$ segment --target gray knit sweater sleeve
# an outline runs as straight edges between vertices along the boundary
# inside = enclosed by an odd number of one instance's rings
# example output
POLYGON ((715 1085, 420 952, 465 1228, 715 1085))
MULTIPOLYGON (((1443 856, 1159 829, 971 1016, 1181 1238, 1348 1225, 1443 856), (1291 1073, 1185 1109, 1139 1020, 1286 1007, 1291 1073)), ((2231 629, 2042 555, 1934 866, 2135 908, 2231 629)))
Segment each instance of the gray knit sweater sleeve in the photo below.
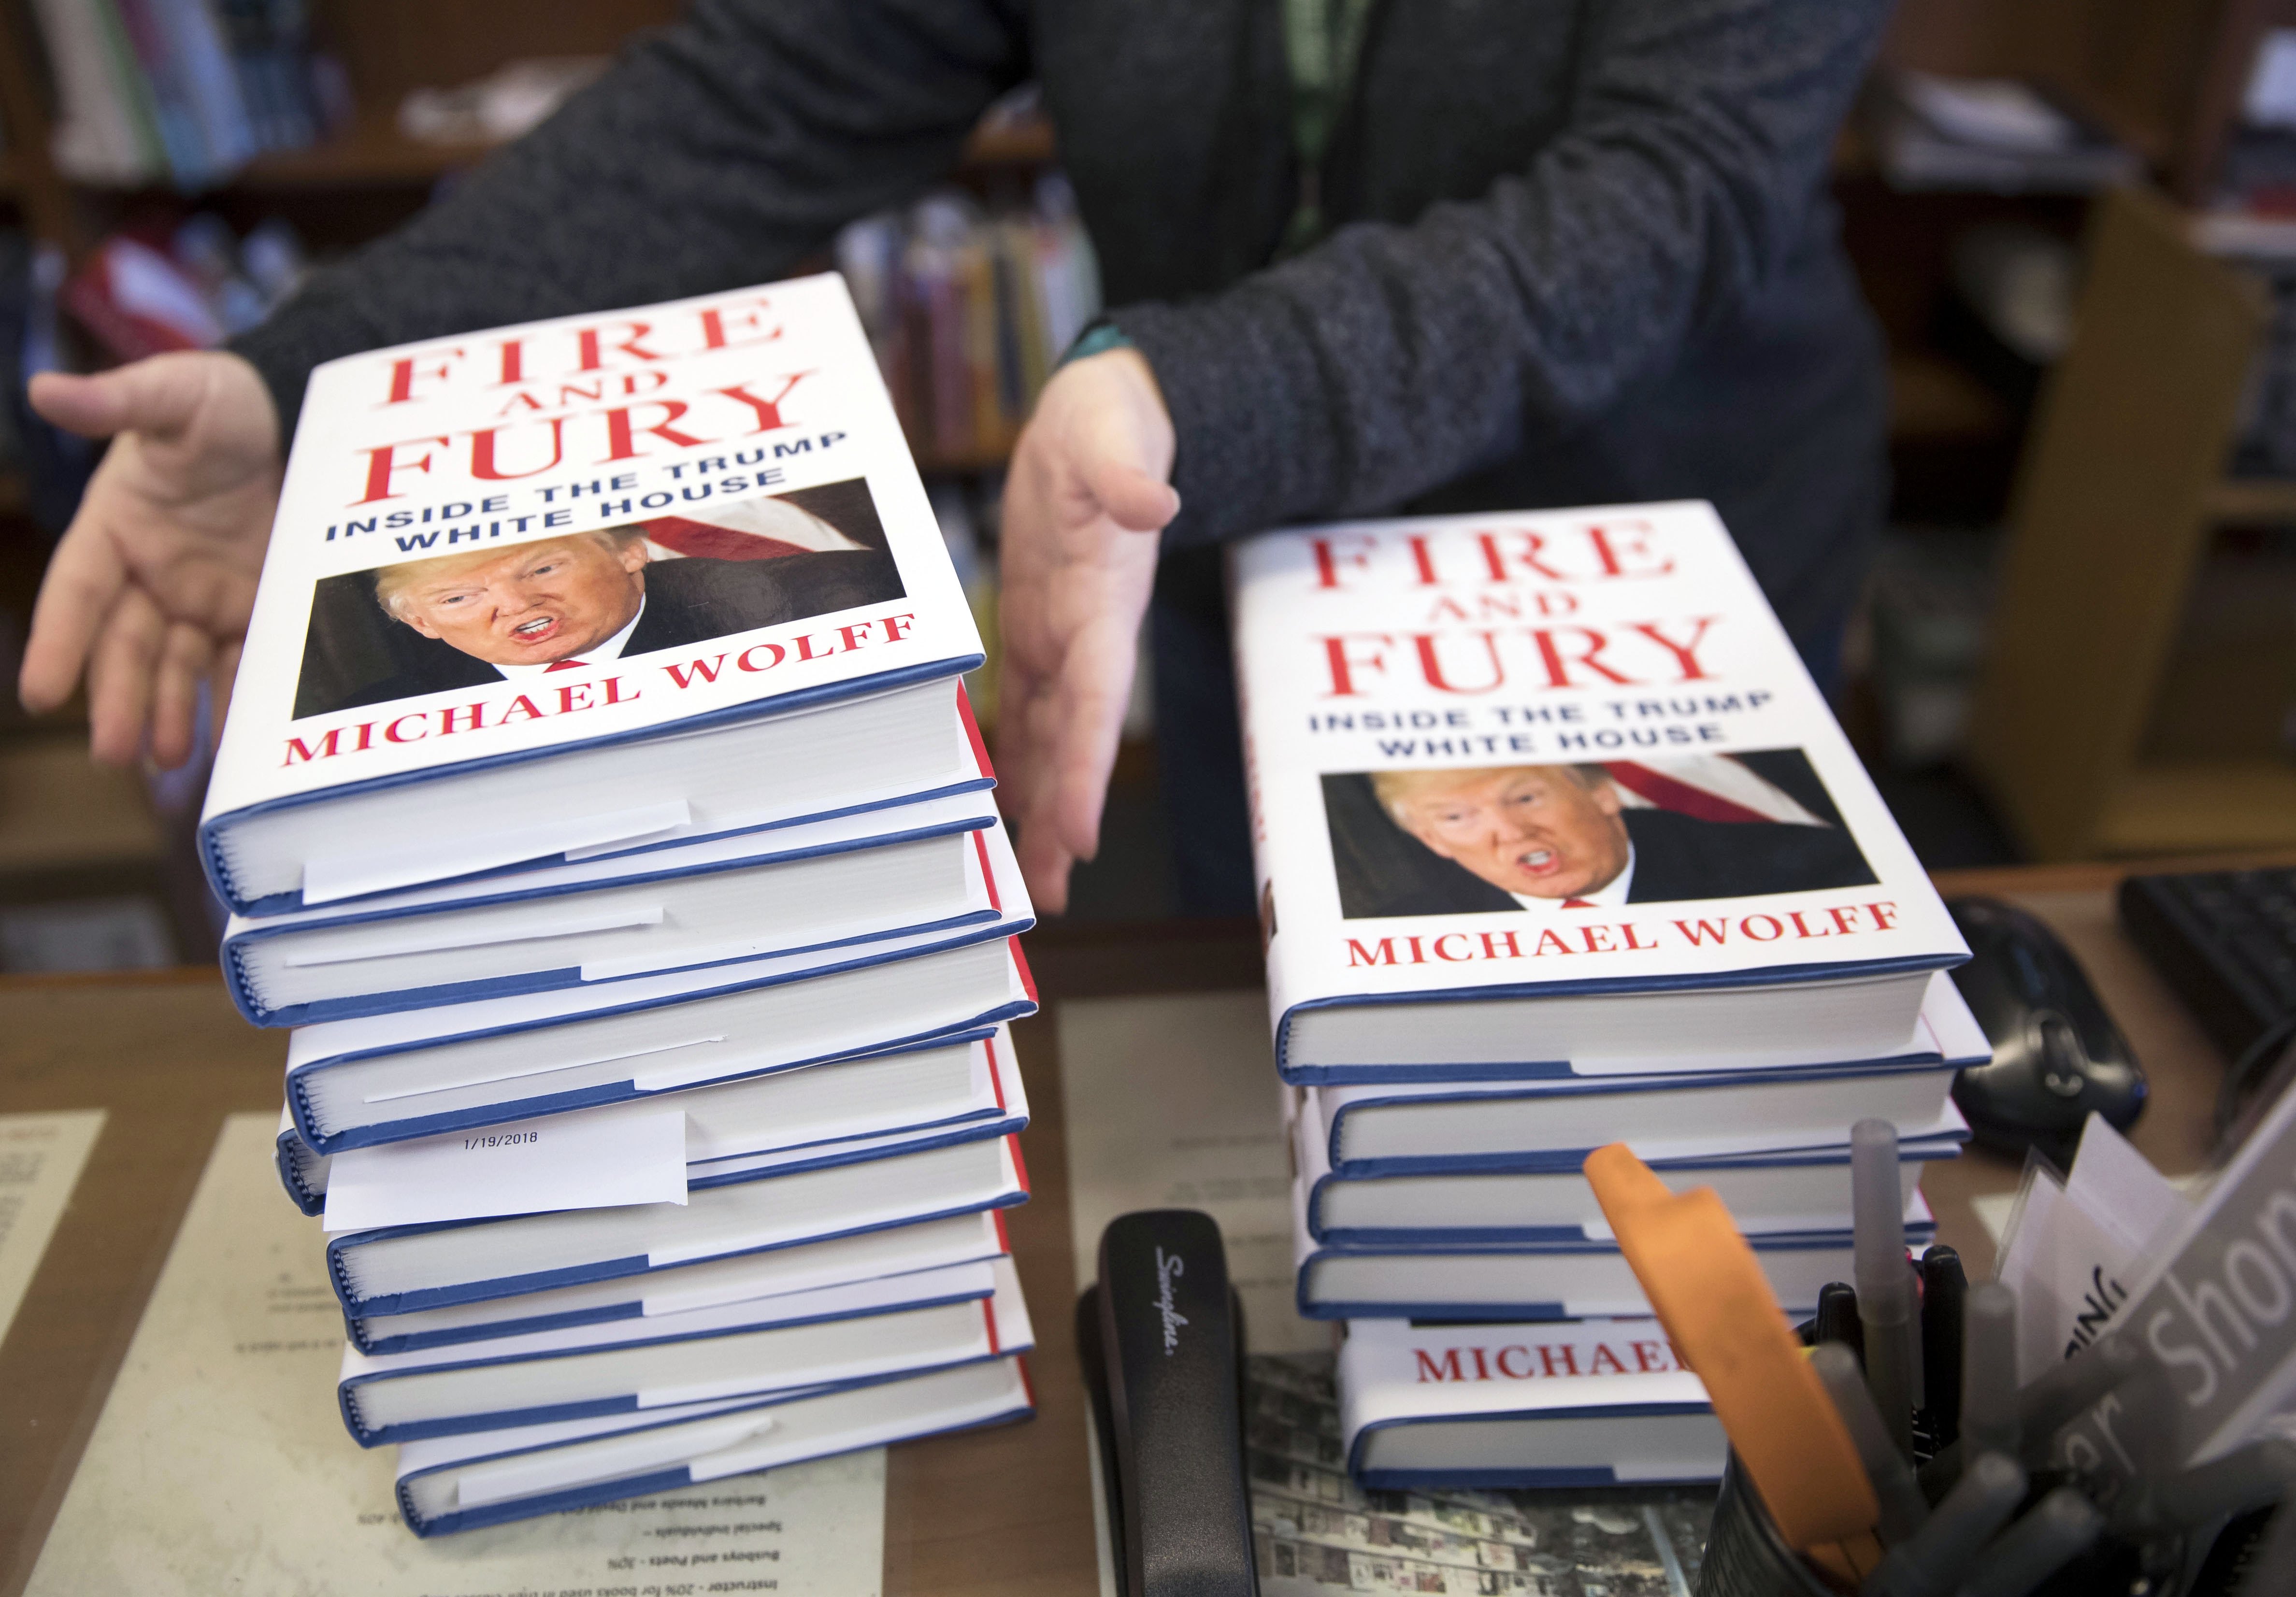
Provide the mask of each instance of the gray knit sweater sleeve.
POLYGON ((995 96, 1027 75, 1025 24, 1017 0, 697 0, 685 19, 631 48, 611 71, 532 135, 491 158, 409 225, 317 275, 270 321, 232 343, 260 370, 291 432, 310 368, 340 355, 477 328, 690 295, 783 275, 855 216, 907 199, 953 166, 966 134, 995 96))
MULTIPOLYGON (((1434 205, 1410 225, 1351 225, 1305 253, 1199 300, 1119 307, 1114 316, 1156 370, 1180 440, 1175 480, 1185 506, 1170 536, 1189 542, 1229 537, 1292 519, 1382 511, 1608 410, 1640 379, 1658 373, 1710 324, 1748 302, 1803 247, 1824 180, 1832 141, 1887 16, 1887 0, 1606 0, 1591 7, 1568 125, 1525 166, 1473 201, 1434 205)), ((1390 6, 1385 24, 1407 27, 1410 6, 1390 6)))

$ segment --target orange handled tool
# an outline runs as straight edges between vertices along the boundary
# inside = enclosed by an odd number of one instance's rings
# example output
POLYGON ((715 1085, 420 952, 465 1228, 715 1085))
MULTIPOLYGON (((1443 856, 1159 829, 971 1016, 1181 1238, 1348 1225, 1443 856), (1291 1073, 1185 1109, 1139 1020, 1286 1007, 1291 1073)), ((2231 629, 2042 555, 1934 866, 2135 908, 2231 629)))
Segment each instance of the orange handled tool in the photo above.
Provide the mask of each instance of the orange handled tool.
POLYGON ((1871 1533, 1879 1517, 1878 1503, 1848 1429, 1807 1359, 1752 1252, 1710 1187, 1677 1196, 1622 1143, 1591 1153, 1583 1167, 1620 1247, 1681 1357, 1700 1378, 1741 1464, 1787 1544, 1835 1569, 1864 1572, 1879 1554, 1871 1533))

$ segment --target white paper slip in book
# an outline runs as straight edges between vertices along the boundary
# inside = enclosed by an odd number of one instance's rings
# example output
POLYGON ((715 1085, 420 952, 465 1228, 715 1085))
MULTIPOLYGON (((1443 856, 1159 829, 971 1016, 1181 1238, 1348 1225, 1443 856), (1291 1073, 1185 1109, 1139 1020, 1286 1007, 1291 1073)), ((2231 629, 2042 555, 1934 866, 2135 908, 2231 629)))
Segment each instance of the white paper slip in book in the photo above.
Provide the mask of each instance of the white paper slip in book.
POLYGON ((426 1007, 503 994, 545 991, 806 951, 994 920, 982 832, 997 822, 987 794, 968 794, 695 844, 621 860, 567 866, 253 921, 234 916, 221 954, 234 1001, 257 1025, 292 1024, 426 1007))
POLYGON ((613 1102, 977 1031, 1033 1011, 1037 998, 1015 938, 1034 921, 1001 827, 984 833, 998 918, 972 926, 855 944, 840 949, 642 978, 576 990, 497 998, 297 1028, 289 1040, 286 1093, 298 1130, 319 1153, 613 1102))
POLYGON ((570 317, 348 356, 315 369, 296 431, 201 829, 201 854, 220 895, 241 913, 267 913, 681 837, 702 837, 915 798, 980 780, 950 709, 955 679, 983 659, 979 635, 842 280, 825 274, 627 311, 570 317))
POLYGON ((1865 1064, 1508 1083, 1419 1082, 1309 1086, 1298 1089, 1300 1111, 1323 1126, 1327 1159, 1338 1175, 1357 1175, 1576 1166, 1594 1149, 1619 1140, 1642 1150, 1734 1140, 1747 1147, 1792 1148, 1838 1144, 1856 1120, 1870 1117, 1890 1119, 1905 1137, 1920 1135, 1947 1115, 1955 1073, 1990 1058, 1987 1042, 1948 976, 1934 976, 1922 1025, 1931 1039, 1920 1062, 1878 1069, 1865 1064))
POLYGON ((1677 1359, 1662 1329, 1651 1320, 1625 1320, 1586 1324, 1495 1323, 1464 1328, 1418 1326, 1401 1321, 1351 1320, 1337 1361, 1342 1439, 1350 1475, 1373 1490, 1461 1488, 1531 1489, 1718 1478, 1727 1445, 1698 1378, 1677 1359))
POLYGON ((1237 652, 1276 1061, 1293 1083, 1383 1071, 1507 1077, 1694 1057, 1710 1069, 1883 1059, 1906 1052, 1931 973, 1966 960, 1967 949, 1710 505, 1690 502, 1354 523, 1262 536, 1231 551, 1237 652))
MULTIPOLYGON (((1317 1243, 1396 1246, 1609 1240, 1613 1234, 1578 1165, 1546 1169, 1353 1176, 1335 1176, 1323 1156, 1323 1142, 1302 1117, 1293 1123, 1298 1179, 1306 1189, 1308 1230, 1317 1243)), ((1846 1143, 1799 1151, 1643 1155, 1664 1183, 1677 1192, 1709 1185, 1721 1197, 1739 1229, 1750 1236, 1836 1238, 1851 1231, 1850 1151, 1846 1143)), ((1956 1114, 1923 1137, 1900 1140, 1900 1179, 1907 1223, 1918 1233, 1932 1226, 1916 1186, 1927 1161, 1956 1156, 1965 1128, 1956 1114)))
POLYGON ((398 1454, 398 1501, 406 1525, 423 1536, 471 1529, 916 1437, 1025 1418, 1034 1410, 1022 1361, 1016 1355, 861 1387, 783 1398, 722 1400, 651 1412, 487 1431, 404 1444, 398 1454))
POLYGON ((863 1163, 790 1173, 764 1172, 724 1184, 689 1188, 688 1202, 554 1213, 459 1224, 338 1234, 328 1241, 330 1275, 349 1315, 390 1314, 500 1298, 555 1287, 635 1277, 681 1265, 760 1252, 1016 1204, 1026 1200, 1027 1185, 1015 1139, 1007 1137, 897 1154, 863 1163))
MULTIPOLYGON (((713 1400, 866 1384, 914 1372, 977 1362, 1027 1349, 1033 1340, 1010 1260, 961 1266, 947 1274, 980 1277, 986 1292, 924 1306, 864 1312, 832 1320, 692 1337, 683 1340, 574 1348, 504 1362, 450 1362, 485 1347, 371 1360, 347 1347, 339 1394, 346 1425, 363 1446, 713 1400)), ((881 1284, 868 1289, 831 1289, 857 1298, 868 1290, 890 1298, 881 1284)), ((723 1317, 732 1311, 697 1311, 723 1317)))
MULTIPOLYGON (((1650 1314, 1650 1303, 1614 1241, 1603 1240, 1498 1243, 1318 1243, 1308 1229, 1304 1188, 1293 1183, 1293 1239, 1298 1307, 1309 1319, 1518 1320, 1526 1322, 1650 1314)), ((1855 1249, 1846 1230, 1829 1237, 1750 1235, 1747 1240, 1782 1308, 1797 1318, 1815 1312, 1820 1289, 1830 1282, 1851 1280, 1855 1249)), ((1918 1249, 1935 1235, 1925 1208, 1907 1228, 1909 1242, 1918 1249)))
POLYGON ((679 1266, 638 1277, 546 1289, 513 1297, 397 1314, 354 1316, 347 1322, 352 1345, 364 1354, 382 1355, 487 1342, 546 1331, 655 1318, 756 1299, 767 1300, 957 1265, 982 1262, 1010 1253, 1000 1210, 928 1221, 828 1241, 679 1266))
POLYGON ((332 1233, 574 1208, 668 1202, 682 1205, 687 1200, 686 1122, 678 1110, 660 1110, 606 1125, 594 1121, 557 1126, 529 1121, 512 1128, 488 1128, 390 1147, 352 1151, 332 1160, 323 1213, 324 1230, 332 1233))
POLYGON ((578 1138, 541 1138, 544 1131, 612 1134, 612 1128, 641 1125, 666 1112, 683 1116, 677 1183, 728 1173, 730 1161, 766 1155, 813 1153, 832 1163, 873 1139, 973 1126, 1018 1130, 1027 1115, 1007 1033, 1001 1028, 985 1036, 970 1036, 793 1071, 778 1072, 486 1128, 380 1144, 331 1156, 316 1155, 283 1120, 281 1169, 290 1194, 310 1214, 328 1208, 335 1170, 365 1167, 368 1184, 409 1184, 407 1159, 455 1159, 476 1136, 494 1135, 493 1148, 539 1158, 560 1174, 575 1201, 535 1201, 529 1209, 490 1208, 448 1213, 457 1200, 444 1191, 422 1200, 439 1210, 425 1219, 454 1219, 587 1205, 580 1197, 587 1159, 578 1138))

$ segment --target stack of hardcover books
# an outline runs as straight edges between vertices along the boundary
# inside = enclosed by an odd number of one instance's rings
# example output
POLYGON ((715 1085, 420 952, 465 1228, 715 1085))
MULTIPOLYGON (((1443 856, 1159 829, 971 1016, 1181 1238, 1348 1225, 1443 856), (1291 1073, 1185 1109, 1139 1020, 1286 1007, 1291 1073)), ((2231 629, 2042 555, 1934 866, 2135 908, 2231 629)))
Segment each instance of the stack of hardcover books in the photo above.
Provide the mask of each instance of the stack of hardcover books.
POLYGON ((1713 1185, 1728 1203, 1789 1313, 1810 1313, 1824 1283, 1852 1277, 1849 1126, 1882 1116, 1899 1128, 1908 1231, 1933 1231, 1916 1186, 1923 1162, 1955 1155, 1967 1133, 1948 1096, 1955 1069, 1985 1058, 1985 1040, 1944 971, 1967 951, 1710 507, 1675 504, 1346 525, 1256 539, 1234 556, 1237 645, 1275 1045, 1292 1132, 1298 1298, 1302 1314, 1352 1323, 1340 1368, 1350 1456, 1367 1479, 1506 1486, 1712 1477, 1724 1447, 1697 1387, 1649 1324, 1595 1324, 1651 1312, 1579 1171, 1587 1152, 1623 1141, 1677 1188, 1713 1185))
POLYGON ((222 955, 234 998, 256 1024, 292 1027, 277 1163, 290 1194, 323 1224, 348 1332, 338 1400, 360 1445, 399 1444, 399 1506, 418 1534, 459 1529, 1027 1413, 1029 1332, 1000 1216, 1028 1191, 1016 1139, 1029 1112, 1005 1024, 1036 1006, 1016 938, 1032 921, 961 681, 981 648, 859 324, 837 278, 821 277, 635 311, 504 329, 336 361, 313 375, 201 833, 207 866, 234 911, 222 955))

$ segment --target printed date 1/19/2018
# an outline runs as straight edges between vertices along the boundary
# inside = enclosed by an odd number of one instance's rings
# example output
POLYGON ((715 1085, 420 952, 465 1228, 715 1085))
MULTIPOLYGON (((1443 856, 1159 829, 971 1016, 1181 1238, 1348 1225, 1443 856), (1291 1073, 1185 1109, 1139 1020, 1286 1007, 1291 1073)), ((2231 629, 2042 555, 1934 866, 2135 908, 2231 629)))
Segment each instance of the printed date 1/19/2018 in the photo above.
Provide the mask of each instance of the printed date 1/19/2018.
POLYGON ((530 1146, 539 1142, 539 1132, 535 1130, 480 1134, 464 1138, 462 1144, 466 1151, 471 1151, 530 1146))

